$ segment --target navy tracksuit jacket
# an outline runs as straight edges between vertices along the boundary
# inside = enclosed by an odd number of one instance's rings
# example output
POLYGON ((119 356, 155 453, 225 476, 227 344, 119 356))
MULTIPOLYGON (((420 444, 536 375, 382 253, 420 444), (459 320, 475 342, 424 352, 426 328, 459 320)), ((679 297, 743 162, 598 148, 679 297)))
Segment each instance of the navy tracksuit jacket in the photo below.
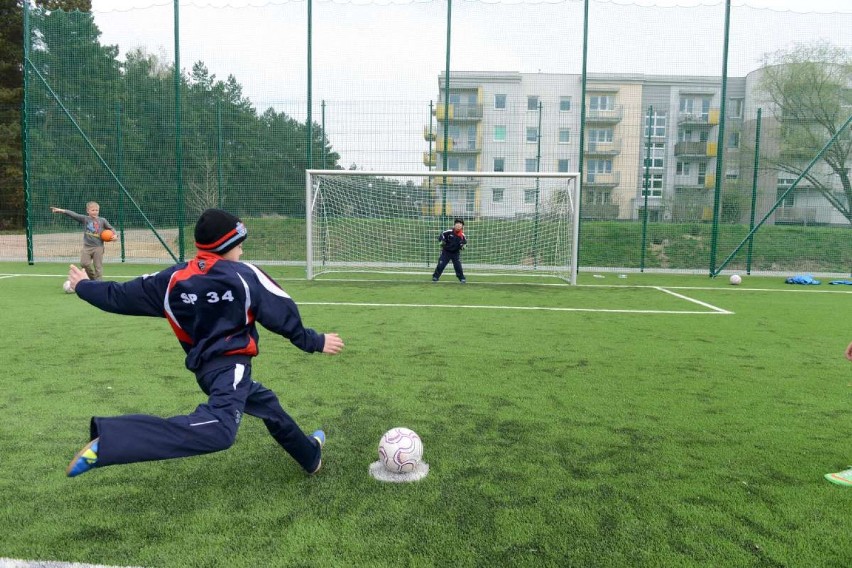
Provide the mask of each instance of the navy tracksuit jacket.
POLYGON ((191 456, 223 450, 233 445, 243 412, 261 418, 272 436, 306 471, 314 471, 321 455, 318 447, 283 409, 274 393, 251 379, 251 358, 258 354, 258 334, 256 323, 288 339, 304 352, 322 352, 325 336, 303 326, 296 303, 265 273, 251 264, 224 260, 218 255, 201 252, 193 260, 123 283, 83 280, 76 287, 77 296, 105 311, 120 314, 166 318, 186 353, 186 367, 195 373, 199 386, 208 397, 208 403, 199 405, 192 414, 165 419, 146 415, 128 415, 116 417, 92 417, 90 438, 100 437, 97 466, 191 456))

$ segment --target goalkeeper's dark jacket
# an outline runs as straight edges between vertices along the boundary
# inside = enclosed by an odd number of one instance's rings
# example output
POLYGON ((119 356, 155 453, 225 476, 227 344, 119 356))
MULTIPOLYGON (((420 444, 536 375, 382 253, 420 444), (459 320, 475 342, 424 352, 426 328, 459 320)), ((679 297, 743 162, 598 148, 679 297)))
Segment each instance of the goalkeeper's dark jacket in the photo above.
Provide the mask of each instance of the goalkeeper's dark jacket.
POLYGON ((104 311, 120 314, 166 318, 186 353, 186 367, 196 373, 223 363, 248 363, 258 352, 258 334, 256 323, 290 340, 293 345, 306 352, 322 352, 326 338, 312 329, 304 327, 296 303, 271 278, 258 268, 248 263, 224 260, 216 254, 200 252, 192 261, 178 264, 160 272, 140 277, 125 283, 83 280, 76 285, 76 292, 81 298, 104 311))
POLYGON ((467 243, 466 238, 463 232, 456 233, 452 228, 443 232, 439 237, 439 241, 441 241, 443 250, 449 253, 458 253, 467 243))

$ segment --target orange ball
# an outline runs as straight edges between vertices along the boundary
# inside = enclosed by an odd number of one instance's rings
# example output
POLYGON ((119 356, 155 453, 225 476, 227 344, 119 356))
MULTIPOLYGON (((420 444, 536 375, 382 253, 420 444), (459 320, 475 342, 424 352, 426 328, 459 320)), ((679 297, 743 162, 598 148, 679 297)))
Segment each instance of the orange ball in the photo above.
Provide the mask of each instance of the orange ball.
POLYGON ((102 241, 107 242, 113 240, 115 234, 112 230, 106 229, 101 232, 100 237, 102 241))

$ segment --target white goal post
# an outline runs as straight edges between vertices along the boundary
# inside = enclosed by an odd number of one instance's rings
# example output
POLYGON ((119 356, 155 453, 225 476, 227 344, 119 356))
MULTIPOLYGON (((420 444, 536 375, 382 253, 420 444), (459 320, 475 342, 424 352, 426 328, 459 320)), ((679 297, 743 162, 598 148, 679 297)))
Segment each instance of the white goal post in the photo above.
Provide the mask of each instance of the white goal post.
POLYGON ((559 277, 572 284, 576 284, 579 229, 579 173, 491 172, 382 172, 306 169, 306 203, 307 279, 329 272, 365 272, 431 274, 439 258, 439 233, 452 227, 454 219, 463 218, 468 244, 461 256, 466 276, 501 274, 523 274, 559 277))

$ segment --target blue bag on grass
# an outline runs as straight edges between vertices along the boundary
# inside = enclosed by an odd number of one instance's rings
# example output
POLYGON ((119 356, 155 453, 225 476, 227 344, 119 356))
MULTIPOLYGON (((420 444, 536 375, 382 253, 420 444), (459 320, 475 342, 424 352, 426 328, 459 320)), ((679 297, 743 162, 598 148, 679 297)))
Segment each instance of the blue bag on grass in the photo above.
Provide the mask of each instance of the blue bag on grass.
POLYGON ((803 275, 799 275, 787 278, 785 281, 788 284, 815 285, 818 285, 822 283, 818 280, 816 280, 811 276, 813 275, 805 274, 803 275))

